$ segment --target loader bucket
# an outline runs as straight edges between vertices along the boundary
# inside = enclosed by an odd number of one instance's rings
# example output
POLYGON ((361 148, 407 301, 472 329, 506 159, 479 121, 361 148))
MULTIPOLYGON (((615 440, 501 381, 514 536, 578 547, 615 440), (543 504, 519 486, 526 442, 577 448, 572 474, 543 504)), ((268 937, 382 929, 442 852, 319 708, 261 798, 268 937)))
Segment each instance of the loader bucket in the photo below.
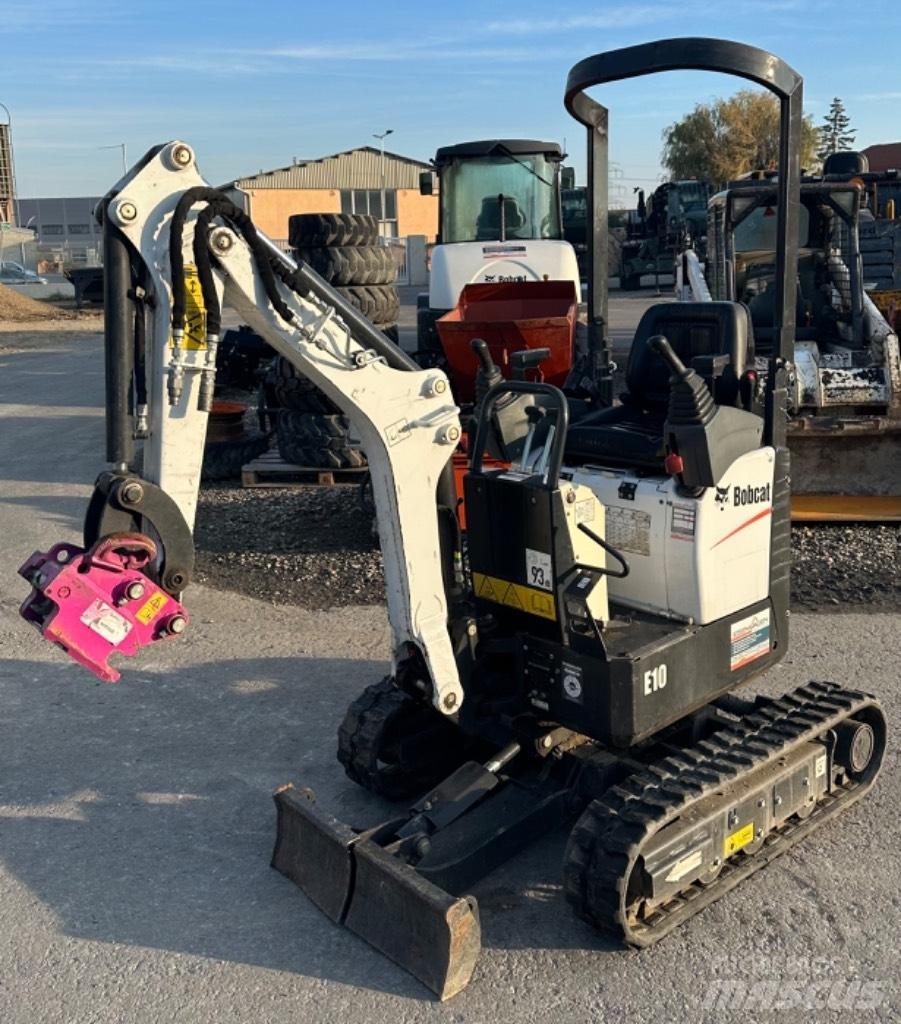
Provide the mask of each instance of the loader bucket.
POLYGON ((271 865, 296 883, 323 912, 337 923, 342 924, 410 972, 444 1001, 467 986, 480 951, 480 927, 477 903, 473 897, 455 897, 420 876, 417 871, 382 848, 366 833, 359 833, 318 809, 312 792, 288 785, 276 791, 277 837, 271 865))
POLYGON ((901 421, 882 417, 853 420, 831 420, 818 416, 814 421, 791 424, 788 441, 791 454, 791 514, 794 521, 852 522, 857 521, 901 521, 901 421))

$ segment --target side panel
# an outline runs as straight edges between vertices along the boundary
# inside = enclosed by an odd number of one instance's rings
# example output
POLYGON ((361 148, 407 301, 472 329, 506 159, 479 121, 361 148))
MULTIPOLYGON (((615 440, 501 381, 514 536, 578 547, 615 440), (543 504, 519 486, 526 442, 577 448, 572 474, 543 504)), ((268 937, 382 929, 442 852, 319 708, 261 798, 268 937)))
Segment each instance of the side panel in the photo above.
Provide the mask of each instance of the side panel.
POLYGON ((772 508, 774 451, 767 447, 738 458, 716 488, 707 488, 699 498, 682 495, 671 477, 639 477, 629 472, 586 467, 570 471, 573 482, 589 486, 606 508, 606 540, 623 553, 631 568, 627 578, 609 580, 610 599, 625 606, 704 625, 763 599, 768 594, 770 565, 769 543, 772 508))
POLYGON ((432 253, 429 304, 432 309, 450 309, 456 306, 465 284, 516 281, 565 280, 574 282, 578 294, 582 294, 575 250, 569 243, 561 240, 509 240, 504 242, 489 241, 445 244, 436 246, 432 253))

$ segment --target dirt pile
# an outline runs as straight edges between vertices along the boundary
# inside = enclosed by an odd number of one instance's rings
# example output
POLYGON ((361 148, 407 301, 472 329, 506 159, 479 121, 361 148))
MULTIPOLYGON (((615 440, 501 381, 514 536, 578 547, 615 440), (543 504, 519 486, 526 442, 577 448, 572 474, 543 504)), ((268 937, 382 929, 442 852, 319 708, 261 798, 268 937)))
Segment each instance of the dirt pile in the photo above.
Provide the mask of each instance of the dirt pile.
POLYGON ((61 309, 49 303, 41 302, 19 293, 4 285, 0 284, 0 321, 28 322, 63 319, 74 319, 76 314, 72 311, 61 309))

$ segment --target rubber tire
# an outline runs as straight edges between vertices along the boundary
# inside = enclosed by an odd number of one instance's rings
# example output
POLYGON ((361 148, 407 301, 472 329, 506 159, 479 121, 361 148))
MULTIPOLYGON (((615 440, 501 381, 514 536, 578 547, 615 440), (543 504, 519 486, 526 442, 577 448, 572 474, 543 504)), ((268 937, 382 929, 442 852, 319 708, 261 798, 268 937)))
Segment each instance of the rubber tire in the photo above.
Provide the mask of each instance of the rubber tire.
POLYGON ((293 364, 280 355, 275 362, 272 388, 276 403, 282 409, 301 413, 324 414, 336 414, 340 410, 310 380, 298 373, 293 364))
POLYGON ((620 291, 636 291, 641 289, 641 274, 630 274, 632 275, 620 276, 620 291))
POLYGON ((389 341, 396 345, 400 345, 399 332, 399 328, 397 324, 379 326, 381 331, 389 341))
POLYGON ((262 433, 254 433, 235 441, 213 442, 205 446, 202 467, 202 481, 207 482, 220 482, 240 478, 242 467, 267 451, 270 444, 270 435, 262 433))
POLYGON ((367 464, 362 452, 349 444, 347 418, 339 414, 320 415, 283 410, 279 417, 277 432, 277 444, 280 455, 288 463, 305 467, 329 469, 360 468, 367 464))
POLYGON ((338 291, 350 302, 359 309, 361 313, 375 325, 389 325, 397 322, 400 312, 400 301, 396 288, 392 285, 376 285, 372 286, 359 286, 339 287, 338 291))
POLYGON ((396 266, 392 253, 387 248, 379 246, 335 246, 331 247, 299 248, 294 250, 295 257, 307 264, 326 281, 336 286, 392 284, 396 277, 396 266))
POLYGON ((366 246, 375 245, 378 240, 378 222, 374 216, 337 213, 306 213, 292 215, 289 219, 289 245, 293 248, 302 248, 324 246, 366 246))

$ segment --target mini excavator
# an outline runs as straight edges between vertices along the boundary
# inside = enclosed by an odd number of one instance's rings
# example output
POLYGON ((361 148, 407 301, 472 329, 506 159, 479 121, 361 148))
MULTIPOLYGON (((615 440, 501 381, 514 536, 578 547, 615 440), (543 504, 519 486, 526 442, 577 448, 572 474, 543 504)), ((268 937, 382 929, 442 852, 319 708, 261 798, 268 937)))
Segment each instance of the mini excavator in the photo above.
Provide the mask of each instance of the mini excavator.
POLYGON ((460 526, 450 460, 463 431, 444 373, 420 368, 313 272, 278 251, 227 196, 203 182, 191 147, 176 141, 151 149, 101 202, 105 252, 107 459, 87 510, 83 545, 61 544, 33 555, 20 570, 33 589, 21 611, 47 637, 104 680, 119 677, 109 659, 190 631, 183 596, 193 572, 192 534, 223 305, 227 305, 347 414, 369 458, 394 646, 391 674, 351 703, 338 732, 338 758, 352 781, 398 804, 397 814, 374 828, 356 829, 330 816, 308 788, 278 788, 274 863, 326 914, 404 966, 443 999, 467 985, 481 947, 474 882, 550 829, 570 829, 561 876, 566 899, 579 917, 635 946, 650 946, 860 799, 874 785, 886 746, 886 720, 875 698, 831 682, 811 682, 776 699, 734 692, 785 657, 789 641, 789 453, 786 443, 787 388, 794 336, 801 78, 776 56, 731 41, 668 39, 588 57, 569 72, 565 106, 587 130, 590 184, 603 196, 607 178, 607 112, 586 90, 608 82, 682 68, 735 74, 772 90, 781 105, 776 288, 766 379, 754 374, 754 335, 747 308, 730 301, 657 304, 643 316, 632 343, 622 404, 613 405, 606 323, 607 250, 602 215, 589 224, 589 360, 598 400, 570 397, 552 385, 501 379, 482 350, 483 377, 465 484, 466 534, 460 526), (134 438, 144 440, 139 470, 134 438))

